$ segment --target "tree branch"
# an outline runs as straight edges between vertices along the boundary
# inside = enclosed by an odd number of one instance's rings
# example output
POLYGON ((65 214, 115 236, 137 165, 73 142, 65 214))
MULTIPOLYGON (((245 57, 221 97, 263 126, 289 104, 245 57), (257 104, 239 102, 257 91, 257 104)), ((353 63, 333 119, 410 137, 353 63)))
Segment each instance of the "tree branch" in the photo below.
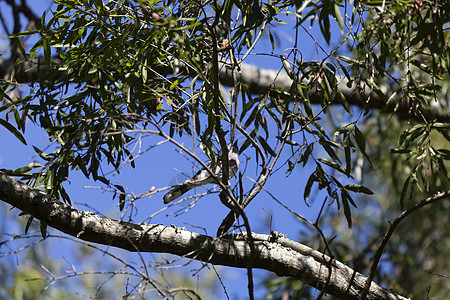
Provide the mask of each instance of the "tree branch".
POLYGON ((423 200, 417 203, 410 208, 402 212, 391 224, 388 230, 384 236, 379 247, 378 247, 374 256, 372 264, 367 279, 365 287, 361 295, 361 299, 364 300, 367 294, 370 287, 376 271, 379 262, 386 246, 390 238, 399 224, 409 215, 418 209, 435 202, 450 197, 450 190, 445 192, 439 192, 434 195, 423 200))
MULTIPOLYGON (((280 89, 279 96, 292 99, 290 92, 293 81, 286 72, 277 70, 264 69, 244 63, 240 64, 239 70, 234 70, 225 62, 219 62, 218 70, 220 83, 226 86, 234 87, 233 77, 237 80, 247 85, 250 91, 255 94, 260 94, 265 92, 271 88, 276 88, 280 89)), ((364 108, 365 105, 369 105, 373 109, 381 109, 385 107, 385 102, 377 93, 366 87, 362 96, 355 82, 348 86, 348 80, 344 77, 339 80, 338 87, 346 99, 349 104, 364 108)), ((450 112, 448 107, 444 107, 437 101, 429 101, 430 111, 420 105, 414 109, 419 112, 417 116, 412 115, 410 105, 404 101, 396 109, 395 114, 401 119, 415 119, 423 123, 422 115, 426 116, 428 120, 436 120, 440 122, 450 122, 450 112)), ((30 82, 36 80, 39 73, 46 68, 42 58, 36 59, 20 64, 15 76, 15 80, 19 82, 30 82), (38 68, 30 69, 39 61, 41 62, 38 68)), ((323 94, 321 90, 311 87, 308 92, 309 99, 312 104, 319 104, 322 102, 323 94)), ((161 64, 152 68, 149 72, 153 71, 163 76, 173 74, 173 70, 168 66, 161 64)), ((11 65, 15 63, 8 60, 4 61, 0 60, 0 78, 4 78, 8 71, 12 70, 11 65)), ((195 76, 196 72, 192 70, 186 65, 181 64, 179 67, 179 73, 195 76)), ((392 86, 384 85, 379 87, 387 96, 391 95, 394 91, 392 86)), ((56 65, 60 62, 60 58, 54 57, 51 61, 56 65)), ((384 110, 388 113, 394 113, 394 104, 390 109, 384 110)), ((341 105, 339 101, 330 104, 336 104, 341 105)), ((302 83, 309 85, 306 81, 302 83)))
MULTIPOLYGON (((246 268, 251 255, 251 251, 248 242, 237 237, 231 238, 216 238, 192 232, 179 228, 156 225, 137 224, 101 217, 91 212, 81 211, 48 196, 44 193, 27 185, 12 177, 0 172, 0 199, 29 214, 40 220, 45 221, 48 225, 65 233, 83 240, 120 248, 130 251, 168 253, 217 265, 222 265, 241 268, 246 268)), ((306 246, 283 237, 274 235, 270 236, 251 233, 255 238, 254 244, 255 248, 252 259, 252 267, 263 269, 273 272, 280 276, 287 276, 295 278, 318 289, 335 296, 350 299, 358 299, 366 281, 365 277, 340 262, 333 260, 331 267, 326 264, 331 260, 327 256, 306 246)), ((407 299, 372 283, 367 299, 407 299)))
MULTIPOLYGON (((249 89, 252 93, 259 94, 264 92, 271 88, 277 88, 281 89, 281 96, 292 98, 290 92, 293 81, 286 72, 277 70, 264 69, 244 63, 240 64, 240 72, 235 71, 237 80, 247 85, 249 89)), ((385 109, 385 101, 374 91, 367 86, 362 93, 355 83, 349 84, 348 78, 343 77, 338 80, 338 88, 342 93, 349 104, 363 108, 366 104, 373 109, 385 109)), ((416 109, 430 120, 436 120, 442 122, 450 122, 450 113, 447 107, 443 107, 436 101, 429 102, 430 111, 421 106, 416 109)), ((422 115, 412 116, 410 106, 406 103, 401 103, 395 112, 400 119, 414 119, 423 122, 422 115)), ((308 83, 302 80, 302 84, 309 85, 308 95, 309 99, 312 104, 320 104, 323 100, 323 95, 322 91, 317 89, 308 83)), ((221 83, 227 86, 232 86, 232 72, 230 68, 221 68, 220 77, 221 83)), ((378 87, 384 92, 387 97, 394 93, 393 87, 386 84, 378 87)), ((389 113, 394 112, 394 105, 385 111, 389 113)), ((330 104, 336 104, 341 105, 339 101, 330 104)))

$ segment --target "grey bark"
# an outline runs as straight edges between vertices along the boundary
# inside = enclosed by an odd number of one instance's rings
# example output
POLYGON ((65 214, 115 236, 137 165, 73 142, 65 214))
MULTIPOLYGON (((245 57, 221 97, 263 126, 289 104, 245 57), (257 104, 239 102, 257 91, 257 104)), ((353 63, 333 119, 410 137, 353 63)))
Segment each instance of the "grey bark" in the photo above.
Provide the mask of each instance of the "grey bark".
MULTIPOLYGON (((247 86, 252 93, 259 94, 266 92, 271 88, 279 88, 278 96, 290 99, 293 97, 291 88, 293 81, 284 70, 273 70, 260 68, 244 63, 239 66, 239 70, 235 70, 235 78, 247 86)), ((430 110, 428 110, 419 103, 412 103, 404 102, 399 105, 395 112, 398 118, 410 120, 413 119, 423 123, 423 116, 428 120, 435 120, 441 122, 450 122, 450 111, 448 99, 431 99, 428 103, 430 110)), ((368 87, 363 89, 357 88, 357 83, 348 84, 348 80, 344 77, 339 79, 338 88, 343 94, 349 104, 363 108, 367 106, 373 109, 383 109, 386 101, 368 87)), ((28 61, 20 65, 15 75, 15 79, 19 82, 30 82, 38 79, 37 77, 41 70, 46 68, 42 57, 32 61, 28 61), (31 68, 37 65, 40 67, 31 68)), ((233 86, 233 74, 230 67, 225 63, 221 63, 219 67, 219 78, 222 85, 229 86, 233 86)), ((323 98, 323 94, 320 88, 304 81, 302 83, 310 86, 308 93, 311 104, 320 104, 323 98)), ((0 79, 11 73, 14 63, 8 60, 0 61, 0 79)), ((152 69, 159 74, 164 75, 173 74, 173 70, 163 64, 156 66, 152 69)), ((389 97, 394 91, 394 86, 384 85, 379 88, 389 97)), ((179 65, 179 72, 194 76, 197 74, 192 70, 188 69, 185 65, 179 65)), ((394 112, 394 104, 384 111, 390 114, 394 112)), ((55 65, 59 63, 59 60, 56 56, 52 61, 55 65)), ((339 101, 334 101, 331 105, 341 105, 339 101)), ((62 76, 61 73, 56 76, 62 76)))
MULTIPOLYGON (((183 229, 154 224, 137 224, 101 217, 91 212, 80 211, 64 203, 49 197, 44 193, 27 185, 12 177, 0 172, 0 199, 40 220, 45 221, 47 225, 75 237, 94 243, 117 247, 130 251, 168 253, 213 264, 241 268, 247 268, 250 257, 254 268, 264 269, 275 273, 279 276, 288 276, 294 278, 325 292, 343 299, 360 299, 360 294, 365 285, 366 277, 354 271, 346 265, 304 245, 275 234, 269 235, 253 234, 255 241, 255 251, 252 258, 249 243, 244 239, 247 234, 222 238, 217 238, 200 234, 183 229)), ((372 282, 367 299, 408 299, 383 288, 372 282)))

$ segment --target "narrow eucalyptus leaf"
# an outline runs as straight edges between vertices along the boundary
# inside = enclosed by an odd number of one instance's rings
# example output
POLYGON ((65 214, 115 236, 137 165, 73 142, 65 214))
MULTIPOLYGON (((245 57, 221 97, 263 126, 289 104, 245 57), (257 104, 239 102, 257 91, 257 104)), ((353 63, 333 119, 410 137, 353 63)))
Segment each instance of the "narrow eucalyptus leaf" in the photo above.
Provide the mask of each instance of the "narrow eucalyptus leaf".
POLYGON ((24 144, 27 145, 25 138, 23 136, 17 128, 16 128, 8 122, 0 118, 0 124, 13 134, 16 138, 24 144))
POLYGON ((342 201, 344 212, 344 214, 346 218, 349 228, 353 227, 352 226, 352 220, 350 207, 348 203, 348 200, 345 193, 342 193, 342 201))
POLYGON ((30 227, 34 218, 33 216, 30 216, 27 221, 25 228, 25 234, 27 234, 30 227))

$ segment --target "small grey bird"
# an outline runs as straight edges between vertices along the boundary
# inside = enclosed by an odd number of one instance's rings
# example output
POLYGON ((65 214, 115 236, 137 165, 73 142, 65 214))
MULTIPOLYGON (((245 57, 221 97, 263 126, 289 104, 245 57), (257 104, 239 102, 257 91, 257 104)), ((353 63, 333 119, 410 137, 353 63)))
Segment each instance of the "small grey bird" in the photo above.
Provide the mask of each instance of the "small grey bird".
MULTIPOLYGON (((215 166, 211 168, 211 165, 207 165, 215 176, 211 176, 207 169, 203 168, 196 173, 193 177, 180 184, 176 185, 174 188, 164 195, 163 199, 165 204, 166 204, 176 199, 187 192, 193 188, 197 187, 202 186, 209 183, 215 183, 222 178, 222 162, 219 160, 215 166)), ((228 152, 229 178, 233 177, 236 173, 239 167, 240 162, 238 157, 239 153, 237 143, 233 144, 234 145, 228 144, 228 152)))

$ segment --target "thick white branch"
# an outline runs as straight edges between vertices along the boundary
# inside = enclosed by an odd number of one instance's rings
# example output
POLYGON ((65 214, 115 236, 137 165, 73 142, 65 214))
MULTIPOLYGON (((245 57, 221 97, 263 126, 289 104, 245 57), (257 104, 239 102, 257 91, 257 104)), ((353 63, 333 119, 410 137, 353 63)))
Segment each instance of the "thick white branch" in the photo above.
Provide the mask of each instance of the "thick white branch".
MULTIPOLYGON (((184 229, 159 225, 135 224, 101 217, 91 212, 79 211, 68 205, 49 197, 44 193, 0 172, 0 199, 37 218, 46 222, 50 226, 75 237, 88 241, 133 251, 168 253, 215 264, 241 268, 246 268, 251 254, 250 248, 247 242, 239 237, 219 238, 212 237, 188 231, 184 229)), ((304 245, 282 237, 253 234, 255 238, 255 254, 252 260, 252 267, 271 271, 280 276, 287 276, 295 278, 318 289, 341 298, 350 299, 358 299, 365 283, 366 278, 342 263, 331 259, 327 256, 304 245)), ((407 299, 372 283, 369 294, 367 299, 407 299)))

